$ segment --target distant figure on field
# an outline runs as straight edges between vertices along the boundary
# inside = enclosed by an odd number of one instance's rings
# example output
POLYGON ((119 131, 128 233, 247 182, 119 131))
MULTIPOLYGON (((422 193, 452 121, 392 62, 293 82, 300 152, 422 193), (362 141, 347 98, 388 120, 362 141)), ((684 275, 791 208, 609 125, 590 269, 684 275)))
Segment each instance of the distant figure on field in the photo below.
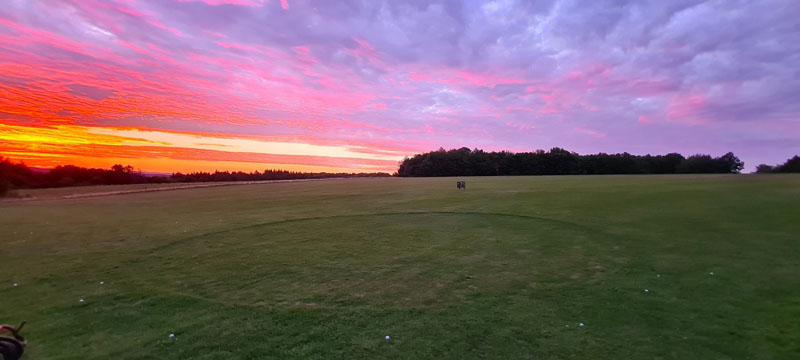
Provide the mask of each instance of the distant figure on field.
POLYGON ((460 189, 466 189, 466 182, 464 181, 458 181, 457 184, 457 188, 460 189))

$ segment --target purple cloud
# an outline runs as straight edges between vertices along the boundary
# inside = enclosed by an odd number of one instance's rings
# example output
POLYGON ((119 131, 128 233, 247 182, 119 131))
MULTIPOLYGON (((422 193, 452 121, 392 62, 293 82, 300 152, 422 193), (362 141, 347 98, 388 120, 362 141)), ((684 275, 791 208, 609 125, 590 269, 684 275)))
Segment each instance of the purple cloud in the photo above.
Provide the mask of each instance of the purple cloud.
POLYGON ((98 88, 93 86, 77 84, 69 84, 67 86, 72 94, 88 98, 95 100, 102 100, 109 97, 115 93, 110 90, 98 88))
MULTIPOLYGON (((93 100, 140 98, 163 107, 128 113, 70 115, 76 123, 102 125, 121 124, 159 129, 303 137, 334 143, 362 141, 394 148, 403 143, 415 144, 409 151, 465 146, 492 149, 534 149, 558 146, 582 152, 680 153, 737 153, 751 171, 759 162, 776 163, 800 152, 800 17, 800 2, 789 0, 739 1, 580 1, 576 0, 463 2, 459 1, 282 1, 238 0, 152 1, 40 0, 12 1, 0 10, 0 53, 10 61, 26 62, 35 57, 37 67, 77 73, 35 81, 46 90, 62 89, 93 100), (210 116, 204 117, 181 104, 194 102, 210 116), (93 78, 112 78, 114 84, 98 83, 93 78), (22 47, 13 46, 21 39, 27 41, 22 47)), ((16 87, 31 86, 29 78, 3 73, 0 84, 16 87)))

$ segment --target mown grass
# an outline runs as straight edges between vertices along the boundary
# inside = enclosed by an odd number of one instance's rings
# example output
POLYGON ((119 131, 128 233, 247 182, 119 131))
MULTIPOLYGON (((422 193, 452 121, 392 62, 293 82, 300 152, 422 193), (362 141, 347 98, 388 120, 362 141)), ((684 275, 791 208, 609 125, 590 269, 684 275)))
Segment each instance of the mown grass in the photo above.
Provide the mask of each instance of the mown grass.
MULTIPOLYGON (((259 183, 280 182, 295 181, 293 180, 276 180, 270 181, 230 182, 208 182, 186 183, 163 183, 141 184, 113 185, 101 185, 81 186, 54 188, 28 189, 16 189, 9 192, 6 197, 0 199, 0 201, 43 200, 48 200, 68 198, 77 198, 103 196, 133 193, 166 190, 182 189, 189 188, 202 188, 222 186, 245 185, 259 183)), ((298 182, 307 180, 295 180, 298 182)))
POLYGON ((65 200, 0 203, 0 323, 28 322, 24 331, 30 340, 27 359, 183 358, 188 359, 246 358, 348 358, 727 359, 787 359, 800 357, 800 177, 796 176, 624 176, 467 178, 467 191, 457 191, 454 179, 356 179, 221 187, 65 200))

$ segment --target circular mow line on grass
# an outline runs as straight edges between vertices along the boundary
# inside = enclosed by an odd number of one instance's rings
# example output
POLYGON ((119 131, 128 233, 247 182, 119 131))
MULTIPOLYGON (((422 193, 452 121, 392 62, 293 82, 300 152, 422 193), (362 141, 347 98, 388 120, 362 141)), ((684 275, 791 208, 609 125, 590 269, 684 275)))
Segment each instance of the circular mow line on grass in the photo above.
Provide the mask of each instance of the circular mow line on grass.
POLYGON ((584 225, 568 221, 550 218, 529 215, 485 212, 432 211, 412 211, 410 212, 393 212, 362 214, 355 214, 324 216, 289 219, 253 224, 232 228, 195 235, 169 242, 151 249, 151 253, 158 251, 199 238, 233 232, 243 230, 278 225, 295 222, 333 219, 340 218, 368 217, 377 216, 418 215, 465 215, 494 216, 520 218, 545 222, 561 225, 567 225, 572 226, 579 230, 586 231, 591 231, 600 235, 609 237, 611 235, 599 229, 584 225))
MULTIPOLYGON (((168 249, 174 246, 180 246, 192 241, 220 235, 235 233, 239 231, 257 229, 316 220, 355 219, 363 219, 371 217, 414 216, 434 215, 459 217, 464 216, 479 216, 504 218, 525 223, 529 227, 538 227, 555 228, 568 227, 571 231, 584 232, 591 232, 602 237, 610 238, 609 234, 589 226, 562 220, 529 215, 519 214, 484 212, 433 211, 407 211, 403 212, 385 212, 361 214, 348 214, 297 218, 272 221, 241 226, 194 235, 167 243, 149 250, 153 254, 168 249)), ((161 295, 174 296, 225 306, 236 306, 273 309, 286 307, 286 304, 276 304, 260 302, 256 303, 228 299, 224 301, 183 291, 165 288, 156 285, 148 284, 149 289, 161 295)), ((322 304, 314 304, 322 309, 327 307, 322 304)))

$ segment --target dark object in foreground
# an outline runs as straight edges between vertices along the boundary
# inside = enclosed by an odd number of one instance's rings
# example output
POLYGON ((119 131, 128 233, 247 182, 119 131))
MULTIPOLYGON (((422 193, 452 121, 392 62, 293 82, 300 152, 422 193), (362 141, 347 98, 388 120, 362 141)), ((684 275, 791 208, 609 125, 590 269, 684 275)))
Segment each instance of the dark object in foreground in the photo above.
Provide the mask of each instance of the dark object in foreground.
POLYGON ((458 181, 457 184, 457 188, 460 189, 466 189, 466 182, 464 181, 458 181))
POLYGON ((4 360, 19 360, 23 354, 26 341, 19 333, 19 332, 25 324, 24 322, 15 328, 15 327, 8 325, 0 325, 0 353, 4 360), (2 336, 6 331, 12 335, 10 336, 2 336))

